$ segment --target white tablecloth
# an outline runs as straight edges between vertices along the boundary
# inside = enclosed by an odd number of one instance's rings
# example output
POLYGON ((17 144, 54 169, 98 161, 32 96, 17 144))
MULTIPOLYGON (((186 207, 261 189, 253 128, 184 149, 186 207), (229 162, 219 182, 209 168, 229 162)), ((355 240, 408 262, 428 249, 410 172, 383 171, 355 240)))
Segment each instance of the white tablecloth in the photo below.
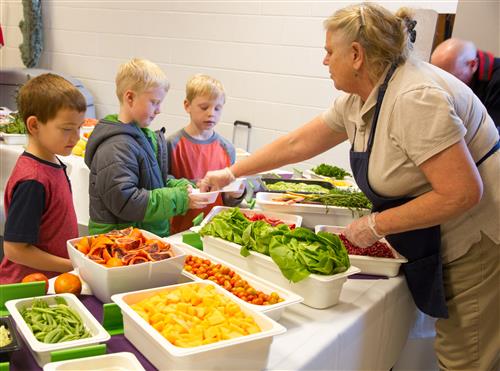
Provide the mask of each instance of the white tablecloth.
MULTIPOLYGON (((343 288, 338 305, 327 309, 319 310, 299 304, 286 309, 279 322, 287 328, 286 334, 277 336, 272 343, 268 366, 269 370, 362 370, 388 370, 395 364, 404 346, 416 314, 416 310, 403 277, 389 279, 371 280, 348 279, 343 288)), ((80 156, 59 157, 68 167, 67 171, 71 181, 75 208, 79 224, 86 226, 88 222, 88 181, 89 171, 80 156)), ((2 198, 4 186, 17 159, 24 149, 20 145, 0 145, 1 186, 2 198)), ((174 240, 182 238, 177 235, 169 237, 174 240)))
MULTIPOLYGON (((401 276, 395 278, 374 280, 348 279, 342 289, 339 304, 323 310, 315 309, 299 304, 286 308, 279 322, 287 328, 287 332, 276 337, 272 343, 268 366, 269 370, 388 370, 395 364, 404 346, 416 314, 416 309, 407 287, 405 279, 401 276)), ((173 242, 181 242, 181 235, 175 235, 168 238, 173 242)))
MULTIPOLYGON (((67 174, 71 181, 73 198, 78 223, 82 226, 87 226, 89 219, 89 198, 88 194, 89 178, 89 170, 85 164, 83 158, 78 156, 71 155, 69 156, 58 156, 67 167, 67 174)), ((0 213, 3 218, 3 194, 5 185, 18 158, 24 150, 23 145, 12 145, 0 144, 0 187, 2 208, 0 213)), ((3 234, 3 219, 1 219, 1 231, 3 234)))

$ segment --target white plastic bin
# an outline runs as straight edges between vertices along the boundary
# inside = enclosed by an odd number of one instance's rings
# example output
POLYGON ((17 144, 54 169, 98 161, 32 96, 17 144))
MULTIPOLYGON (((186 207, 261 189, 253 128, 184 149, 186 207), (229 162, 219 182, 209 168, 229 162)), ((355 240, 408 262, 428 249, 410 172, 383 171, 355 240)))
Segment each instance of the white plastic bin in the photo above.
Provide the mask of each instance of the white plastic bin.
POLYGON ((339 298, 342 286, 348 276, 359 272, 358 267, 352 266, 345 272, 333 275, 323 275, 311 274, 308 278, 296 283, 292 283, 285 278, 279 268, 270 257, 254 251, 250 251, 250 256, 244 257, 240 255, 240 245, 210 236, 204 236, 203 241, 204 251, 211 255, 218 257, 239 267, 242 269, 282 287, 303 297, 304 301, 303 303, 314 308, 321 309, 329 307, 338 303, 339 298))
POLYGON ((272 200, 280 197, 280 194, 267 192, 259 192, 256 196, 256 205, 261 209, 267 212, 272 212, 287 213, 302 216, 302 226, 313 229, 317 225, 334 225, 345 226, 351 223, 352 221, 370 213, 369 209, 351 209, 344 207, 340 207, 321 205, 295 203, 291 204, 272 200))
MULTIPOLYGON (((182 244, 182 248, 186 251, 187 255, 191 255, 210 260, 213 264, 220 264, 232 270, 238 274, 254 288, 268 294, 275 292, 285 301, 270 305, 257 305, 249 303, 239 298, 228 291, 233 299, 241 303, 249 306, 254 310, 265 314, 270 318, 276 321, 280 319, 283 312, 288 306, 299 303, 303 301, 302 297, 280 287, 272 283, 245 271, 238 267, 222 260, 205 253, 186 244, 182 244)), ((184 270, 182 274, 194 281, 201 281, 201 279, 194 274, 191 273, 184 270)))
MULTIPOLYGON (((357 255, 349 255, 350 262, 361 270, 361 273, 386 276, 389 277, 394 277, 398 275, 401 264, 406 263, 407 259, 401 255, 384 239, 380 240, 387 244, 396 258, 391 258, 373 257, 357 255)), ((322 231, 337 234, 343 233, 345 227, 318 225, 315 229, 316 233, 322 231)))
POLYGON ((270 347, 274 336, 286 332, 285 328, 261 313, 254 311, 246 305, 239 305, 242 311, 253 317, 261 329, 260 333, 243 336, 235 339, 219 341, 211 344, 188 348, 176 347, 167 340, 135 311, 129 306, 161 292, 167 292, 184 285, 213 285, 217 292, 232 299, 225 290, 210 281, 195 282, 122 294, 113 295, 112 299, 121 309, 123 316, 125 337, 157 368, 163 370, 233 370, 237 369, 258 370, 265 368, 267 364, 270 347))
POLYGON ((84 371, 88 370, 97 371, 144 371, 144 369, 133 353, 127 352, 118 352, 120 353, 115 353, 77 359, 55 362, 46 364, 43 369, 45 371, 84 371))
POLYGON ((7 309, 12 316, 16 324, 18 331, 24 340, 33 356, 40 367, 42 367, 51 360, 51 352, 59 350, 91 345, 104 342, 110 339, 110 336, 98 321, 93 316, 75 295, 67 293, 53 295, 12 300, 5 303, 7 309), (33 301, 38 299, 43 300, 50 306, 56 305, 56 297, 64 298, 69 306, 78 313, 85 327, 88 329, 92 336, 88 338, 57 343, 44 343, 37 340, 20 313, 23 308, 31 305, 33 301))
MULTIPOLYGON (((262 214, 269 218, 281 220, 283 222, 290 225, 293 224, 297 227, 300 227, 302 224, 302 217, 298 215, 292 215, 289 213, 278 213, 270 211, 262 210, 257 210, 243 209, 243 208, 239 210, 244 214, 251 217, 256 214, 262 214)), ((205 225, 215 216, 221 212, 227 210, 232 209, 231 207, 221 206, 215 206, 204 219, 201 224, 201 227, 205 225)), ((276 195, 276 193, 273 194, 276 195)))
MULTIPOLYGON (((110 302, 113 294, 131 291, 177 283, 183 268, 185 256, 184 251, 172 243, 173 257, 164 260, 110 268, 97 263, 93 261, 78 250, 74 245, 84 237, 80 237, 67 241, 67 247, 69 256, 74 267, 78 269, 79 274, 83 280, 87 283, 96 297, 103 302, 110 302)), ((142 234, 149 239, 156 239, 161 240, 163 239, 147 231, 141 230, 142 234)))
POLYGON ((16 134, 0 133, 0 144, 15 145, 22 145, 27 144, 28 138, 27 134, 16 134))

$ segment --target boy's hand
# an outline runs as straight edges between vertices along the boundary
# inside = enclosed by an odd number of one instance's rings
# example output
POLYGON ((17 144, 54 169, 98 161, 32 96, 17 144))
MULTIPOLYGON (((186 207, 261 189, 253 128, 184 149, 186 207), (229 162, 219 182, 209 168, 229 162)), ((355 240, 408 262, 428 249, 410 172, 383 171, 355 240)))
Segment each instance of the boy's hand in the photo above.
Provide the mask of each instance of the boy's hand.
POLYGON ((200 181, 199 186, 201 192, 206 192, 211 191, 218 190, 229 184, 235 180, 235 177, 228 166, 225 168, 220 170, 210 171, 206 174, 204 178, 200 181))
POLYGON ((198 194, 194 194, 188 191, 189 204, 188 207, 190 209, 200 209, 205 207, 209 205, 210 203, 208 202, 206 197, 203 197, 198 194))

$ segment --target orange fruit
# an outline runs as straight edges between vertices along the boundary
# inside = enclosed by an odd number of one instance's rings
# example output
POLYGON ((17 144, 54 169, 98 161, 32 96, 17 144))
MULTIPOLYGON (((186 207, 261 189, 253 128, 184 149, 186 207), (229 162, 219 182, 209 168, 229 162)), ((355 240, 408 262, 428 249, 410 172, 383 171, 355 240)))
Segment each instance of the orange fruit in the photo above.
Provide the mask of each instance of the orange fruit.
POLYGON ((81 293, 82 286, 81 281, 79 277, 73 274, 69 273, 63 273, 57 277, 54 283, 54 289, 56 293, 72 293, 76 295, 81 293))
POLYGON ((33 273, 24 277, 21 282, 23 283, 41 281, 45 281, 45 292, 47 293, 49 285, 48 280, 48 279, 44 274, 40 273, 33 273))
POLYGON ((114 267, 123 266, 123 263, 121 259, 116 257, 111 257, 113 258, 108 259, 106 263, 106 266, 109 267, 114 267))

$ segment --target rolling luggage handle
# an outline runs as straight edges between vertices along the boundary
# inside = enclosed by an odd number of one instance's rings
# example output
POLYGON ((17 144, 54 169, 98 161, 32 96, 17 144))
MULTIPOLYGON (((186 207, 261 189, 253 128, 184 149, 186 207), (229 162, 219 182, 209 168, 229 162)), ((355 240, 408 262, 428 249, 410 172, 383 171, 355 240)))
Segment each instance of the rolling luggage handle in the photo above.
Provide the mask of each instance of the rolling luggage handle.
POLYGON ((250 137, 251 123, 237 120, 233 123, 233 130, 232 141, 236 148, 236 143, 235 143, 237 127, 239 126, 243 126, 247 128, 246 148, 244 149, 248 152, 249 151, 250 137))

